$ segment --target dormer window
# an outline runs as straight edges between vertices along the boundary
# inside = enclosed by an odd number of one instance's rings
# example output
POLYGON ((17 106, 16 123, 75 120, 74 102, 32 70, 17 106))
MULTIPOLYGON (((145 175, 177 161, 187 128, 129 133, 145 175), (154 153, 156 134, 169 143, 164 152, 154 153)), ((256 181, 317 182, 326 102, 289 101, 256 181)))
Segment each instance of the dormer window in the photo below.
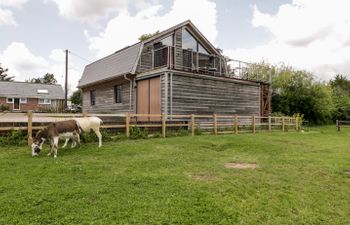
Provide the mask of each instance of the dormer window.
POLYGON ((39 94, 48 94, 49 93, 47 89, 38 89, 37 92, 39 94))

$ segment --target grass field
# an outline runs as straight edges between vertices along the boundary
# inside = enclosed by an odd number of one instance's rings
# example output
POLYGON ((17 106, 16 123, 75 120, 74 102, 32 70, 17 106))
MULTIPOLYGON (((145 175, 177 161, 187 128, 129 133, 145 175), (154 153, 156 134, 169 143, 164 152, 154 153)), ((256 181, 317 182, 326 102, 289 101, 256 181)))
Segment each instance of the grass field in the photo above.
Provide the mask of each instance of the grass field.
POLYGON ((58 159, 47 157, 48 145, 40 157, 32 158, 27 147, 0 147, 0 224, 187 224, 313 224, 350 224, 350 131, 336 132, 334 127, 313 128, 308 132, 271 133, 209 136, 162 138, 142 140, 128 140, 107 143, 98 151, 96 143, 85 144, 79 149, 60 149, 58 159), (224 164, 229 162, 257 163, 258 169, 225 169, 224 164))

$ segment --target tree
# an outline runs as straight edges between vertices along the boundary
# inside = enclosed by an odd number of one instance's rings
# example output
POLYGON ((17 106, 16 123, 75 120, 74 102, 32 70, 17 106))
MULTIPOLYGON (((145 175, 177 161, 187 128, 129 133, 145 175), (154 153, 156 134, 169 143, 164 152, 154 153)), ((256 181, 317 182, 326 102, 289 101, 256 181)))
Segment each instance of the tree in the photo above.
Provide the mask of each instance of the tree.
POLYGON ((0 65, 0 81, 15 81, 13 80, 14 76, 10 76, 7 74, 8 70, 9 69, 5 69, 1 67, 1 62, 0 65))
POLYGON ((71 102, 76 105, 82 105, 82 91, 83 90, 79 89, 75 91, 70 98, 71 102))
POLYGON ((29 82, 34 83, 52 84, 56 84, 57 82, 57 81, 54 76, 54 74, 46 73, 43 77, 33 78, 30 80, 29 81, 29 82))
POLYGON ((141 35, 138 39, 140 40, 138 41, 144 41, 158 34, 159 34, 159 30, 156 31, 156 32, 152 34, 153 33, 145 34, 141 35))
POLYGON ((332 113, 332 119, 335 120, 350 120, 350 81, 344 76, 340 74, 337 74, 334 79, 335 80, 330 80, 329 85, 331 86, 332 90, 332 96, 334 104, 334 110, 332 113))

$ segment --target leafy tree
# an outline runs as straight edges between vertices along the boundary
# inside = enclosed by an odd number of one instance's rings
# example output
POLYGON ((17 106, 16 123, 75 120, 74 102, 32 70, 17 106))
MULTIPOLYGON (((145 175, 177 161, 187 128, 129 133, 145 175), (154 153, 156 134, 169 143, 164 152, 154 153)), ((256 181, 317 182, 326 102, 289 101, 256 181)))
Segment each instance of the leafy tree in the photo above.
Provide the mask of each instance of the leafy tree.
POLYGON ((33 78, 30 80, 29 81, 29 82, 34 83, 52 84, 56 84, 57 82, 57 81, 54 76, 54 74, 46 73, 43 77, 33 78))
POLYGON ((159 30, 156 31, 156 32, 152 34, 153 33, 145 34, 141 35, 138 39, 140 41, 144 41, 158 34, 159 34, 159 30))
POLYGON ((74 104, 78 105, 82 105, 82 91, 83 90, 79 89, 75 91, 70 98, 71 102, 74 104))
POLYGON ((344 76, 339 74, 335 76, 334 80, 330 80, 329 84, 332 88, 332 94, 334 105, 334 110, 332 114, 332 119, 335 120, 350 120, 350 81, 344 76))
POLYGON ((5 69, 1 67, 1 62, 0 65, 0 81, 15 81, 13 80, 14 76, 10 76, 7 74, 8 70, 7 68, 5 69))

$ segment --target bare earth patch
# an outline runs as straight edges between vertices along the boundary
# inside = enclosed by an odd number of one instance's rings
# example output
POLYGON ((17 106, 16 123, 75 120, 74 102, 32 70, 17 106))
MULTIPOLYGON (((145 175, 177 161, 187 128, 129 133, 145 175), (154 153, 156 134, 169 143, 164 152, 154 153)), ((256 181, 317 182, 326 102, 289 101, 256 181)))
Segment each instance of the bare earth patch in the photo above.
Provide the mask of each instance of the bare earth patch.
POLYGON ((227 163, 223 166, 225 166, 225 168, 230 169, 255 169, 259 166, 257 164, 253 163, 227 163))

